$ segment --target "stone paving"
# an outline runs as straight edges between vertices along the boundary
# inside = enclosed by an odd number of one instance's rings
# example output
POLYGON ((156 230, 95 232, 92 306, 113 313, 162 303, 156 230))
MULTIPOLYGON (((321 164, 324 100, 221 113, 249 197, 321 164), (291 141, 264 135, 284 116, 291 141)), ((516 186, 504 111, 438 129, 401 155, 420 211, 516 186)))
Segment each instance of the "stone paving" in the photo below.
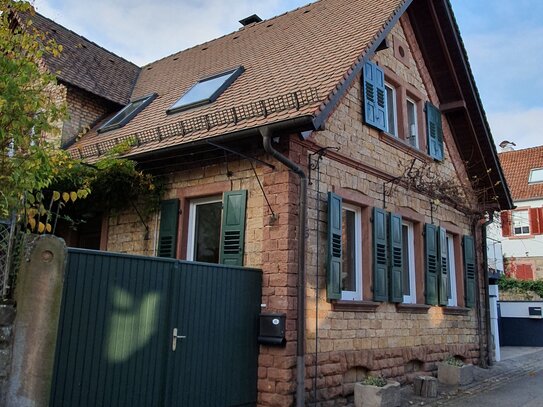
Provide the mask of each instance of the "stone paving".
POLYGON ((505 355, 506 359, 486 369, 476 367, 474 374, 475 378, 474 382, 468 385, 456 388, 452 386, 439 385, 438 393, 438 397, 434 399, 422 398, 414 395, 412 385, 406 386, 402 389, 402 407, 417 406, 438 407, 452 405, 461 405, 464 400, 466 405, 470 404, 469 399, 477 394, 494 390, 502 386, 506 383, 510 382, 525 376, 530 376, 543 371, 543 348, 529 350, 525 352, 512 350, 513 354, 509 356, 505 355))

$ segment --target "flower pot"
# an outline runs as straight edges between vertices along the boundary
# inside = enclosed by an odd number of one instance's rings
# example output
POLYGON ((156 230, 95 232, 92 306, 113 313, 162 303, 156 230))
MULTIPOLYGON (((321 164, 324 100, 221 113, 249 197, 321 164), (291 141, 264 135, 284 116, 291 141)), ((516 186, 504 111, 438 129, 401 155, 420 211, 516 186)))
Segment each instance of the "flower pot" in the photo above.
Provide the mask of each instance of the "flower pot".
POLYGON ((461 386, 466 385, 474 381, 474 369, 473 365, 469 364, 461 366, 456 366, 445 363, 441 362, 443 363, 438 363, 438 379, 440 383, 451 385, 461 386))
POLYGON ((401 406, 401 402, 400 383, 392 380, 388 380, 385 386, 381 387, 359 383, 355 383, 354 390, 354 397, 355 407, 397 407, 401 406))

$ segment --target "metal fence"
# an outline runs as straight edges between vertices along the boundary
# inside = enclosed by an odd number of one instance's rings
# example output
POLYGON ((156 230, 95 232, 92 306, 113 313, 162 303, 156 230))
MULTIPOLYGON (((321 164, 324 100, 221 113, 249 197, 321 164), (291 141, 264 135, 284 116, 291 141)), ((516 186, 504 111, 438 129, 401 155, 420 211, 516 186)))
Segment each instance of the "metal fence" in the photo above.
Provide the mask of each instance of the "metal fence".
POLYGON ((16 274, 22 250, 21 242, 23 241, 18 229, 15 217, 14 215, 11 219, 0 219, 0 300, 6 300, 11 298, 13 291, 16 274))

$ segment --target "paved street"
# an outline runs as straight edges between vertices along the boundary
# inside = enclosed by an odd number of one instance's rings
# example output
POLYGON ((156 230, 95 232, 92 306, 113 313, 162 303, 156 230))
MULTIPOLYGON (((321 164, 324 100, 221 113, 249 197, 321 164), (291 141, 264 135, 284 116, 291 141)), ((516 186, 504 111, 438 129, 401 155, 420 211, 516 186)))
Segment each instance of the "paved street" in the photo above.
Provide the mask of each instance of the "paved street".
POLYGON ((414 396, 411 390, 404 393, 402 406, 451 407, 462 407, 466 406, 475 407, 543 407, 543 348, 502 347, 502 361, 487 369, 476 368, 475 375, 475 380, 472 384, 459 388, 440 385, 438 399, 426 399, 414 396))

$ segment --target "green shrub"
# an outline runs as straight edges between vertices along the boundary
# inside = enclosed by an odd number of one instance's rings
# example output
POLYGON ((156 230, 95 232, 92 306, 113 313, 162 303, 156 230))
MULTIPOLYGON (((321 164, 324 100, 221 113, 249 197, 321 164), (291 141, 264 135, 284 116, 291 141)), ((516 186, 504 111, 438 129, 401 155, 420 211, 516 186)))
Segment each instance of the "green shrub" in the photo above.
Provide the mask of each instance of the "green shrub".
POLYGON ((367 385, 371 385, 379 387, 383 387, 387 384, 387 380, 381 376, 367 376, 362 382, 362 384, 367 385))
POLYGON ((453 356, 448 356, 443 362, 443 363, 454 366, 460 367, 464 366, 464 362, 461 360, 453 356))
POLYGON ((498 285, 500 290, 507 291, 518 292, 526 294, 533 292, 543 298, 543 279, 533 280, 518 280, 513 278, 502 276, 498 281, 498 285))

